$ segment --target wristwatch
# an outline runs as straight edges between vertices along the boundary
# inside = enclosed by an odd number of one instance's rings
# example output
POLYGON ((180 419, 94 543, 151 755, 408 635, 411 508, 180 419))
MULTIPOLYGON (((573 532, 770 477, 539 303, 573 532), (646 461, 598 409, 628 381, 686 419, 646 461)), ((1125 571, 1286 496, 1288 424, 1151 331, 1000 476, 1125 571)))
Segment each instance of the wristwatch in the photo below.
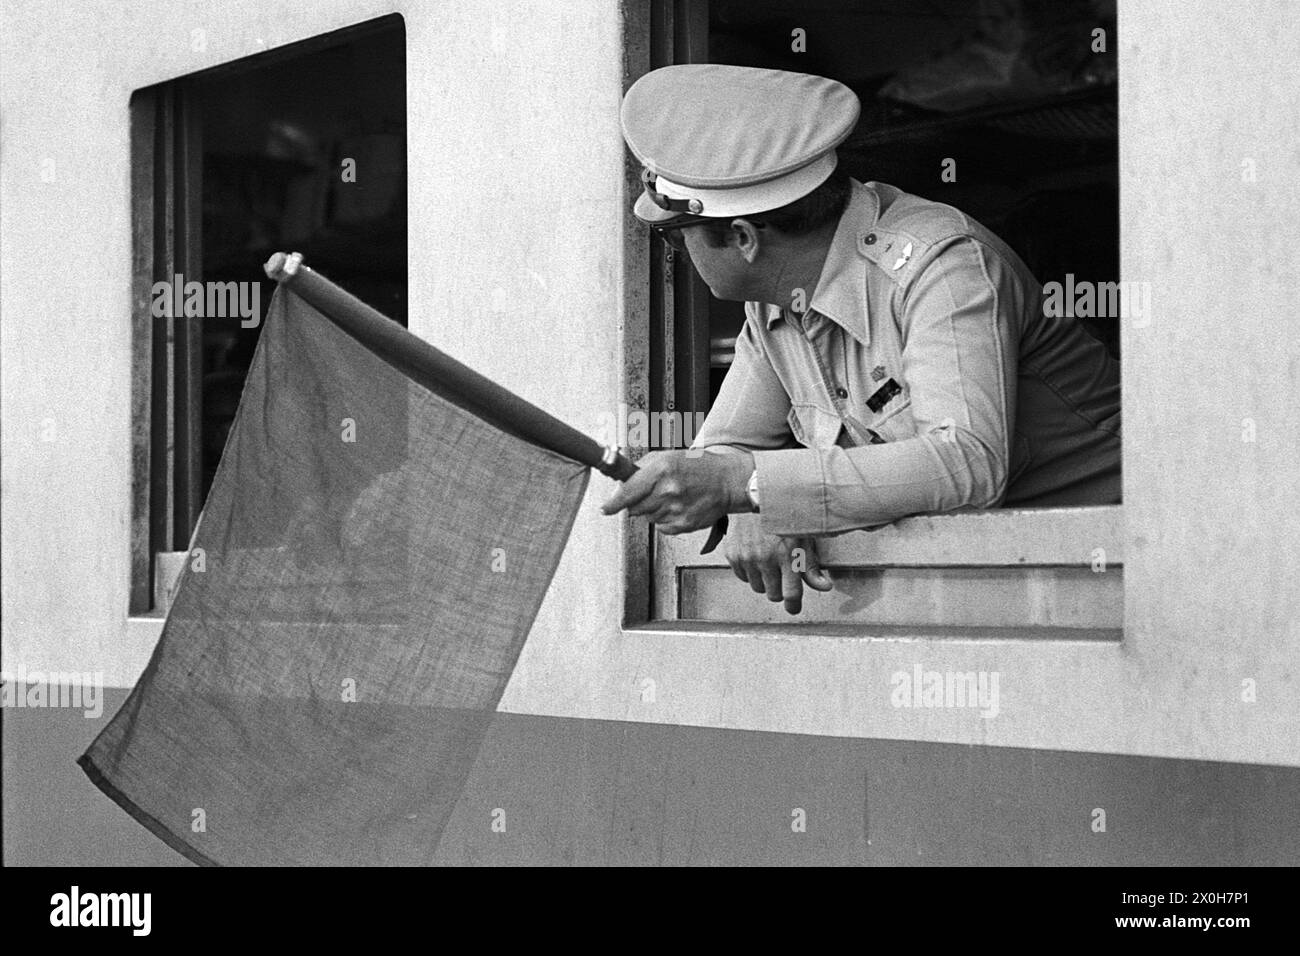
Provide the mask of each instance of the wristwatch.
POLYGON ((750 476, 747 487, 747 494, 751 504, 754 513, 759 513, 760 509, 759 504, 758 475, 757 469, 755 469, 750 476))

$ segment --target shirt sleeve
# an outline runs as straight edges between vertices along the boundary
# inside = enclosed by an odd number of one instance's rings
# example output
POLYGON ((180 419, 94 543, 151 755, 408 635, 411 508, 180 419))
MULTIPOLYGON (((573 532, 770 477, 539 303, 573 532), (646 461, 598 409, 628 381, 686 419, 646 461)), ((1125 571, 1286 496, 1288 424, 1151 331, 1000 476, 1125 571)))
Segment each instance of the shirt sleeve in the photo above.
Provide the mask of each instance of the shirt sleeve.
POLYGON ((754 303, 746 303, 747 318, 737 339, 733 361, 723 381, 718 395, 692 444, 692 448, 705 448, 710 451, 725 452, 732 448, 750 451, 788 447, 794 441, 787 421, 791 407, 789 398, 753 328, 753 323, 763 321, 762 310, 754 303))
POLYGON ((976 240, 959 236, 932 254, 905 291, 899 308, 903 371, 918 435, 904 440, 852 448, 834 447, 755 452, 762 526, 768 534, 817 535, 883 525, 912 514, 995 505, 1003 498, 1007 485, 1014 414, 1019 330, 1013 318, 1023 306, 1026 292, 1011 265, 976 240))

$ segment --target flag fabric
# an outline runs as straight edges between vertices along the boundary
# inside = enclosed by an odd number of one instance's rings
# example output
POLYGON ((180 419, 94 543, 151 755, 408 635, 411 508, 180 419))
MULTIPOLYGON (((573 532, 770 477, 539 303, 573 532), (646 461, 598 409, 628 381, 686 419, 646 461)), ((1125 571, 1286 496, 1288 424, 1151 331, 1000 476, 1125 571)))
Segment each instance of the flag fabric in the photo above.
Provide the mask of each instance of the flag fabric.
POLYGON ((508 433, 424 386, 282 285, 270 306, 237 414, 160 641, 128 701, 78 761, 93 782, 152 832, 197 863, 227 865, 425 865, 431 860, 554 572, 587 484, 588 467, 508 433))

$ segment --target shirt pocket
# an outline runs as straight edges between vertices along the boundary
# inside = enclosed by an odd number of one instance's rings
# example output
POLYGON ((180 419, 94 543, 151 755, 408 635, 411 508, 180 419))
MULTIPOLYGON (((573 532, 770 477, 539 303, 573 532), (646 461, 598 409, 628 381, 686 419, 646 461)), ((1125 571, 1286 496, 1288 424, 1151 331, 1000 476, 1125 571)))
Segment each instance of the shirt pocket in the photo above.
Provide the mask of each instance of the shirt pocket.
POLYGON ((915 437, 917 432, 911 409, 910 395, 905 391, 885 405, 879 414, 866 420, 865 424, 886 442, 892 442, 915 437))
POLYGON ((788 422, 791 432, 799 443, 808 448, 827 448, 835 446, 843 426, 839 415, 812 404, 794 403, 788 416, 788 422))

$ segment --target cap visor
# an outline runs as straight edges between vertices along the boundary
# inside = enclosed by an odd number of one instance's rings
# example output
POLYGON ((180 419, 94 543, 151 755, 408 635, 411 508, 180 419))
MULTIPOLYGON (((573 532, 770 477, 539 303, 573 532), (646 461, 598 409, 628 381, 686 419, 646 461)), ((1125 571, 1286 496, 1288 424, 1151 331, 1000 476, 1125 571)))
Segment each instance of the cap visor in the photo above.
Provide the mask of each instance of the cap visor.
POLYGON ((677 218, 682 214, 662 209, 653 202, 647 194, 643 191, 634 205, 634 215, 640 220, 648 224, 661 224, 677 218))

